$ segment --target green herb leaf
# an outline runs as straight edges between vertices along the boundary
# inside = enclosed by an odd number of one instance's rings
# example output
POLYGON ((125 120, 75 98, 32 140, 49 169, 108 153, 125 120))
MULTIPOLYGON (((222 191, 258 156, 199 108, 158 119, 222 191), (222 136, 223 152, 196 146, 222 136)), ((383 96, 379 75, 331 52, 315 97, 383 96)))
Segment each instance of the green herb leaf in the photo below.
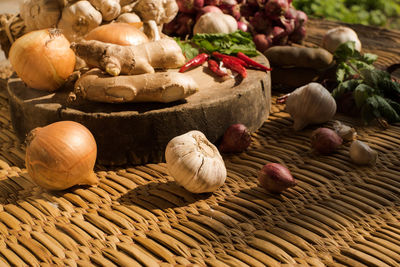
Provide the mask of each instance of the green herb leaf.
POLYGON ((343 62, 347 60, 348 58, 352 57, 356 54, 357 50, 355 48, 355 42, 353 41, 349 41, 344 43, 338 46, 339 47, 335 50, 334 55, 335 59, 339 62, 343 62))
POLYGON ((378 87, 385 97, 388 97, 396 99, 400 99, 400 83, 397 82, 388 77, 378 81, 378 87))
POLYGON ((372 64, 377 60, 378 56, 376 54, 368 53, 364 53, 362 56, 362 61, 363 61, 368 64, 372 64))
POLYGON ((332 92, 332 96, 336 99, 340 97, 347 92, 351 92, 355 90, 356 88, 361 82, 360 80, 352 79, 340 83, 337 88, 335 88, 332 92))
POLYGON ((365 84, 359 84, 355 89, 353 93, 353 97, 354 97, 357 108, 361 108, 365 103, 368 98, 374 95, 374 88, 371 87, 365 84))
POLYGON ((372 106, 373 110, 373 115, 377 118, 383 117, 384 118, 388 120, 388 122, 396 122, 400 121, 400 117, 398 113, 396 111, 386 100, 386 99, 378 95, 374 95, 366 99, 366 105, 372 106))
POLYGON ((234 32, 229 34, 218 33, 204 34, 206 33, 199 34, 195 34, 192 39, 192 42, 202 49, 209 53, 216 51, 226 54, 235 54, 241 52, 249 56, 257 56, 257 51, 255 45, 252 39, 252 34, 238 30, 234 32))
POLYGON ((375 69, 364 68, 359 70, 362 78, 363 79, 365 84, 369 84, 368 85, 379 89, 379 82, 385 79, 390 79, 390 74, 387 72, 381 70, 375 69))
POLYGON ((199 54, 199 50, 191 45, 190 42, 185 41, 181 41, 179 38, 175 38, 175 40, 181 48, 183 53, 185 56, 187 60, 187 61, 193 58, 199 54))

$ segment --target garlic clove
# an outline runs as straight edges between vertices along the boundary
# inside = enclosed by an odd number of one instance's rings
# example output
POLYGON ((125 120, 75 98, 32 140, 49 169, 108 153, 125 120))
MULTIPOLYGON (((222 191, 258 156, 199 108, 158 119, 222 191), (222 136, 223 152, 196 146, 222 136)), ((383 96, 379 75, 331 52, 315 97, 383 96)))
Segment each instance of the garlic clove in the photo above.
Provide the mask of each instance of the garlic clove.
POLYGON ((326 122, 333 118, 336 113, 336 102, 329 91, 319 83, 313 82, 298 88, 288 95, 286 102, 286 111, 290 114, 294 121, 293 127, 297 131, 301 130, 310 124, 318 124, 326 122))
POLYGON ((168 143, 165 151, 165 155, 168 171, 178 184, 182 186, 187 190, 193 193, 198 193, 213 192, 224 183, 227 175, 225 164, 218 150, 206 137, 201 131, 191 131, 187 133, 176 137, 168 143))
POLYGON ((333 126, 334 131, 345 141, 352 141, 356 139, 357 137, 357 133, 355 129, 349 126, 344 124, 339 121, 334 121, 333 126))
POLYGON ((369 147, 369 145, 359 140, 356 140, 352 142, 352 143, 349 151, 351 160, 355 163, 359 165, 375 165, 377 160, 378 154, 377 152, 369 147))

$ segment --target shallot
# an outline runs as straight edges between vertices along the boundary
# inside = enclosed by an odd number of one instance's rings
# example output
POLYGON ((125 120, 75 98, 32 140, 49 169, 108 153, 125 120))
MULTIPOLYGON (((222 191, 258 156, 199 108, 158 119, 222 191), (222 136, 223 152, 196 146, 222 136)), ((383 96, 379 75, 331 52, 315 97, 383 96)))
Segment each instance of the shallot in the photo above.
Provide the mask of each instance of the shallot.
POLYGON ((223 136, 222 141, 219 147, 219 150, 224 153, 238 153, 242 152, 248 148, 248 147, 251 143, 251 135, 249 131, 245 125, 241 124, 233 124, 226 130, 223 136))
POLYGON ((311 145, 313 149, 317 152, 321 154, 330 154, 334 152, 342 143, 343 141, 341 137, 334 131, 328 128, 319 128, 312 132, 311 139, 311 145))
POLYGON ((292 175, 288 168, 280 164, 276 163, 269 163, 265 165, 259 172, 258 176, 258 180, 261 186, 268 191, 272 193, 279 193, 293 186, 297 185, 297 182, 292 175))

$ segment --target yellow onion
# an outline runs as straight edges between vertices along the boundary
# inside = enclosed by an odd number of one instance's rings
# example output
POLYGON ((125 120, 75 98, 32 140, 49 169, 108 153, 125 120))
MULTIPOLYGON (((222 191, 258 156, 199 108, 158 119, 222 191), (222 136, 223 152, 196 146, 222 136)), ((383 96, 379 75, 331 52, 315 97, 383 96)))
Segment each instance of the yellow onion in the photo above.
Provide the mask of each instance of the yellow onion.
POLYGON ((27 33, 16 40, 10 48, 9 57, 10 62, 14 70, 24 83, 32 88, 40 90, 53 91, 61 87, 74 70, 75 62, 76 61, 74 52, 70 48, 70 43, 58 29, 44 29, 27 33))
POLYGON ((148 37, 139 29, 142 24, 141 22, 135 23, 127 23, 117 22, 115 23, 105 24, 96 28, 92 30, 86 35, 85 40, 94 40, 101 41, 106 43, 110 43, 127 46, 132 45, 136 45, 144 43, 149 41, 148 37))
POLYGON ((95 164, 97 153, 97 146, 94 137, 86 127, 79 123, 71 121, 59 121, 46 126, 33 129, 28 136, 25 161, 28 172, 33 181, 38 185, 49 190, 63 190, 76 185, 93 185, 98 183, 98 179, 93 170, 95 164))

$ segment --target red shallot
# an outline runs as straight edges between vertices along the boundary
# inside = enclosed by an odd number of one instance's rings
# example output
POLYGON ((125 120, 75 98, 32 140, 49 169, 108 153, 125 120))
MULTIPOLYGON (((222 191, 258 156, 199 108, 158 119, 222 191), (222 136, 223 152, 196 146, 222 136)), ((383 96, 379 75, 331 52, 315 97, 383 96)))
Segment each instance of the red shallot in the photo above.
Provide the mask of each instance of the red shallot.
POLYGON ((284 166, 280 164, 276 163, 268 163, 260 170, 258 176, 258 180, 261 186, 268 191, 272 193, 279 193, 288 188, 295 186, 297 183, 296 181, 288 169, 284 166))
POLYGON ((232 124, 226 131, 223 136, 222 141, 219 147, 219 150, 224 153, 238 153, 242 152, 248 148, 248 147, 251 143, 251 135, 249 131, 245 125, 241 124, 232 124))
POLYGON ((334 152, 342 143, 343 141, 341 137, 334 131, 328 128, 319 128, 314 131, 313 132, 311 136, 311 145, 313 149, 317 152, 321 154, 330 154, 334 152))

